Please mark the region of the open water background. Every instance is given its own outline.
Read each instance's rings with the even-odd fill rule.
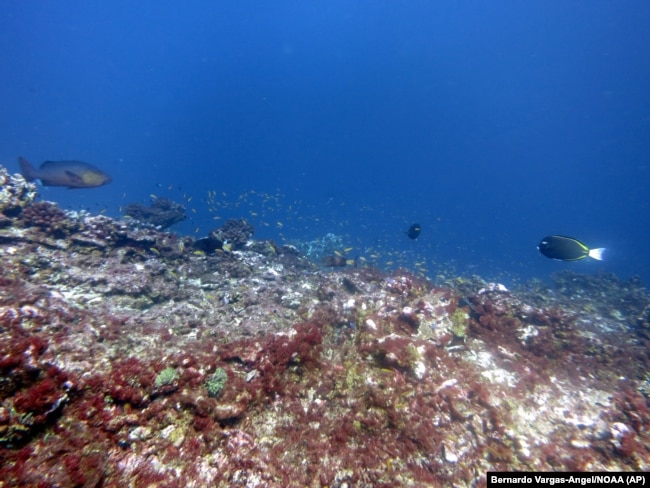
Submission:
[[[17,172],[19,154],[38,164],[45,160],[78,159],[95,164],[113,175],[110,186],[87,190],[43,188],[42,197],[68,207],[119,216],[121,207],[132,202],[149,203],[152,193],[185,203],[190,219],[174,228],[180,233],[202,235],[229,217],[245,217],[255,224],[258,237],[292,242],[317,239],[330,232],[341,237],[341,246],[386,267],[415,266],[432,276],[477,274],[502,281],[548,277],[553,271],[612,272],[626,278],[637,274],[650,283],[650,3],[646,1],[393,1],[264,2],[78,1],[54,2],[38,0],[0,4],[0,163]],[[547,260],[535,250],[540,238],[553,233],[575,236],[592,247],[608,247],[605,262],[564,263]],[[403,233],[413,221],[422,224],[421,238],[412,242]]]

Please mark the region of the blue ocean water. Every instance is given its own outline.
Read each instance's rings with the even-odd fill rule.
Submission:
[[[612,272],[624,278],[636,275],[650,283],[650,30],[650,5],[647,1],[533,2],[406,1],[250,2],[90,1],[34,2],[5,2],[0,9],[0,48],[3,70],[0,80],[0,163],[17,172],[19,154],[38,164],[45,160],[76,159],[91,162],[110,173],[114,181],[106,187],[84,190],[43,187],[41,197],[66,207],[117,216],[128,202],[151,203],[151,195],[168,197],[186,205],[189,219],[173,228],[180,233],[202,236],[228,218],[245,217],[257,227],[256,237],[288,242],[316,240],[333,233],[347,252],[387,268],[404,266],[434,277],[474,274],[506,282],[547,276],[565,268],[587,273]],[[593,247],[608,247],[604,261],[559,262],[546,259],[535,248],[542,237],[552,234],[572,235]],[[421,237],[411,241],[404,233],[414,221],[422,225]]]

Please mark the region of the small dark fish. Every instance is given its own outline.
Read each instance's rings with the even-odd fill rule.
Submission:
[[[223,243],[222,242],[209,236],[207,237],[201,238],[194,241],[193,246],[196,250],[205,252],[206,254],[210,254],[214,253],[217,249],[222,249]]]
[[[357,266],[357,259],[348,259],[343,256],[335,255],[331,255],[329,256],[324,256],[321,261],[322,265],[325,267],[344,267],[347,265],[352,265]]]
[[[583,243],[574,238],[558,235],[544,237],[538,246],[538,250],[545,256],[552,259],[567,261],[575,261],[590,257],[597,260],[602,260],[605,248],[601,248],[591,249]]]
[[[21,168],[21,172],[27,181],[40,180],[42,185],[47,186],[64,186],[70,188],[88,188],[101,186],[111,182],[111,177],[91,164],[79,161],[46,161],[37,169],[23,157],[19,157],[19,163]]]
[[[421,225],[416,223],[411,225],[406,233],[407,236],[412,239],[416,239],[419,237],[421,230]]]

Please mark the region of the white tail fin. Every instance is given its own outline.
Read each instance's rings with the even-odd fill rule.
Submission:
[[[595,249],[591,249],[588,254],[591,258],[598,260],[603,260],[603,253],[605,252],[606,248],[597,248]]]

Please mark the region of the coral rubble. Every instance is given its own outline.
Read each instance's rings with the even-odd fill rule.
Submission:
[[[649,470],[650,298],[638,280],[626,282],[609,275],[558,274],[550,286],[535,282],[515,292],[477,278],[435,284],[401,270],[390,275],[368,267],[324,271],[293,247],[252,240],[253,229],[244,221],[232,221],[210,233],[212,252],[198,252],[193,240],[127,221],[61,211],[55,204],[34,201],[34,187],[0,168],[0,445],[0,483],[4,486],[176,486],[319,487],[472,486],[485,483],[486,470]]]

